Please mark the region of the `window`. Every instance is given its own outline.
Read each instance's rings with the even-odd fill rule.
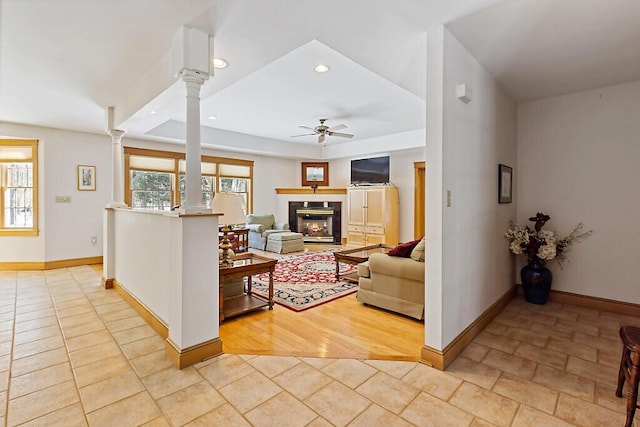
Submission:
[[[37,140],[22,140],[0,139],[0,235],[37,235]]]
[[[186,163],[184,154],[180,153],[125,147],[125,202],[133,208],[157,210],[168,210],[173,206],[181,204],[185,198],[185,177]],[[252,179],[253,161],[207,156],[202,156],[201,166],[202,180],[201,178],[202,204],[209,209],[216,190],[241,194],[245,200],[247,212],[251,212],[252,206],[251,186]]]
[[[215,193],[215,177],[207,176],[201,176],[202,198],[202,203],[206,208],[211,208],[211,202]],[[185,200],[185,175],[181,174],[179,178],[180,180],[180,201]]]
[[[135,208],[157,210],[169,210],[172,206],[172,184],[173,178],[172,174],[159,172],[155,172],[137,171],[131,171],[131,207]]]

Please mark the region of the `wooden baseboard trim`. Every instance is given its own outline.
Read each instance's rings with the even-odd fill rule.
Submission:
[[[85,265],[99,264],[103,263],[103,256],[98,256],[96,257],[89,257],[72,259],[40,262],[0,262],[0,270],[4,271],[9,270],[21,271],[30,270],[46,270],[70,267]]]
[[[169,335],[169,330],[167,325],[161,320],[150,310],[135,297],[129,293],[130,292],[115,279],[106,279],[111,281],[112,288],[126,301],[128,302],[130,306],[140,314],[145,320],[162,338],[167,339]]]
[[[114,280],[113,278],[107,279],[103,277],[102,278],[102,284],[104,289],[113,289],[114,285]]]
[[[4,271],[9,270],[17,271],[34,270],[44,270],[45,262],[0,262],[0,270]]]
[[[85,265],[99,264],[103,263],[103,256],[98,256],[96,257],[91,257],[71,259],[66,260],[50,261],[45,262],[45,270],[70,267]]]
[[[444,370],[481,331],[502,311],[517,294],[517,286],[512,286],[507,292],[490,307],[486,310],[441,351],[425,345],[421,350],[421,362],[440,370]]]
[[[218,338],[213,339],[181,350],[169,339],[166,339],[165,344],[165,353],[179,369],[182,369],[205,360],[219,355],[223,353],[222,339]]]
[[[636,304],[596,297],[576,294],[562,291],[552,290],[549,296],[549,300],[557,302],[587,307],[605,311],[637,317],[640,317],[640,304]]]

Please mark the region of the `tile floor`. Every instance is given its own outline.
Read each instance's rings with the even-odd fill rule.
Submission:
[[[620,344],[617,331],[621,323],[640,325],[640,319],[580,307],[553,303],[538,307],[516,299],[465,350],[444,373],[418,363],[382,361],[262,356],[224,355],[180,371],[174,368],[164,355],[163,340],[113,291],[102,290],[98,273],[89,266],[37,272],[0,272],[0,425],[79,426],[252,426],[491,426],[622,426],[625,419],[625,400],[614,397]]]

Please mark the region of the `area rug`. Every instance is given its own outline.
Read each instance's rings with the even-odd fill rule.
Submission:
[[[276,265],[273,277],[274,283],[274,302],[294,311],[303,311],[356,292],[358,285],[344,280],[335,281],[335,259],[332,250],[305,254],[279,257]],[[268,299],[268,290],[269,276],[267,272],[253,277],[253,293]],[[353,272],[358,268],[354,265],[340,263],[340,274],[348,274]]]

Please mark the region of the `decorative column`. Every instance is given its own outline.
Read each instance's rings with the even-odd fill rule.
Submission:
[[[186,163],[185,186],[185,199],[182,204],[181,211],[188,214],[210,212],[202,204],[201,173],[201,145],[200,122],[200,90],[205,81],[208,79],[208,75],[189,69],[184,68],[179,74],[181,78],[186,84],[187,94],[186,99],[187,103],[186,108]]]
[[[125,132],[117,129],[109,129],[107,132],[110,136],[112,140],[112,201],[106,206],[111,208],[122,207],[128,206],[124,202],[123,175],[123,163],[121,139]]]

